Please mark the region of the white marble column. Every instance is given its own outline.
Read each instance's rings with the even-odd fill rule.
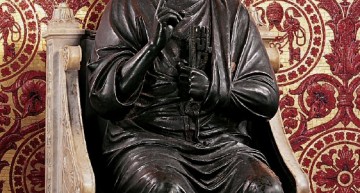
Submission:
[[[46,67],[47,87],[46,110],[46,170],[45,175],[46,185],[46,193],[88,193],[95,192],[95,187],[94,176],[87,152],[86,147],[82,124],[79,94],[78,73],[81,57],[80,39],[85,31],[79,28],[79,23],[76,22],[72,11],[65,3],[61,3],[55,8],[52,20],[49,22],[48,29],[44,36],[47,42],[47,54]]]

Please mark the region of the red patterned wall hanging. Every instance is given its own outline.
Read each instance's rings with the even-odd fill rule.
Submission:
[[[339,193],[360,192],[359,150],[360,144],[360,59],[360,38],[359,34],[360,20],[360,1],[334,0],[297,0],[291,1],[278,0],[274,1],[247,1],[248,5],[255,6],[262,16],[263,22],[268,24],[270,29],[279,31],[279,36],[272,44],[278,47],[283,58],[280,72],[277,76],[282,92],[280,104],[281,114],[284,122],[285,130],[291,145],[298,158],[304,170],[309,176],[312,192],[335,192]]]

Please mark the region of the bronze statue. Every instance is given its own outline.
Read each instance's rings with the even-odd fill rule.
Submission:
[[[256,192],[277,193],[283,192],[279,179],[269,167],[263,154],[251,146],[252,142],[251,133],[261,134],[264,130],[252,126],[254,122],[271,118],[277,112],[279,95],[272,68],[256,27],[250,19],[248,13],[238,0],[113,0],[106,8],[96,36],[96,53],[92,57],[93,62],[88,65],[91,72],[89,97],[93,109],[101,116],[108,120],[103,147],[103,154],[112,192],[121,193],[218,193]]]

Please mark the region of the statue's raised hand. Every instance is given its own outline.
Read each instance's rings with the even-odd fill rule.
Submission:
[[[174,29],[179,22],[183,19],[183,16],[178,12],[163,5],[167,2],[164,0],[160,0],[158,7],[155,14],[155,26],[154,24],[155,29],[153,31],[152,36],[150,40],[152,44],[161,49],[165,47],[166,44],[171,37]]]

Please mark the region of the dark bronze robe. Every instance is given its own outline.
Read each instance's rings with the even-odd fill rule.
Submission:
[[[153,62],[153,66],[147,73],[142,83],[135,92],[128,95],[121,94],[117,84],[119,77],[117,73],[120,66],[138,52],[148,41],[152,31],[155,12],[158,0],[113,0],[104,13],[96,39],[97,52],[93,57],[94,62],[88,65],[91,71],[90,84],[90,99],[92,106],[99,115],[110,120],[106,129],[103,151],[107,169],[113,185],[113,192],[178,192],[221,193],[244,192],[254,189],[281,189],[277,178],[267,165],[264,156],[251,146],[251,133],[262,133],[261,128],[251,128],[251,121],[269,119],[274,115],[278,106],[278,90],[269,60],[256,27],[251,21],[247,12],[238,0],[168,0],[166,6],[183,13],[185,17],[177,26],[170,41]],[[211,83],[199,117],[200,123],[199,141],[192,141],[190,136],[195,133],[195,122],[183,110],[188,100],[179,95],[177,62],[181,60],[188,60],[189,29],[194,26],[204,26],[211,29],[211,60],[203,69],[207,74]]]

